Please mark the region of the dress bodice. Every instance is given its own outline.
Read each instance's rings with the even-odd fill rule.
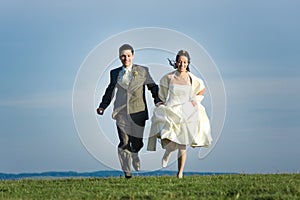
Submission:
[[[173,106],[182,104],[181,105],[189,101],[190,101],[191,93],[191,89],[192,89],[190,85],[171,84],[170,84],[169,92],[169,96],[167,101],[167,105]]]

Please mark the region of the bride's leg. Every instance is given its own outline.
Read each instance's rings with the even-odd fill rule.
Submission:
[[[177,176],[178,178],[182,178],[183,177],[183,173],[186,160],[186,145],[178,145],[178,172]]]
[[[166,149],[164,155],[162,159],[162,167],[165,167],[163,168],[167,167],[168,162],[170,157],[171,152],[175,150],[176,150],[177,146],[176,143],[175,143],[171,141],[170,141],[166,147]]]

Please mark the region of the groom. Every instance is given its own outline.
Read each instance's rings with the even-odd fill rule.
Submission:
[[[148,119],[148,113],[145,95],[145,85],[151,92],[155,104],[161,102],[158,96],[158,87],[154,82],[149,72],[147,67],[137,65],[132,63],[134,58],[134,50],[132,46],[128,44],[124,44],[119,49],[119,58],[122,64],[123,65],[110,71],[110,82],[103,96],[97,112],[99,115],[103,115],[104,111],[110,104],[115,94],[115,89],[117,89],[112,116],[115,119],[119,138],[118,155],[121,166],[126,178],[132,178],[131,167],[131,159],[133,167],[136,171],[140,171],[140,161],[138,155],[138,153],[143,146],[143,134],[146,120]]]

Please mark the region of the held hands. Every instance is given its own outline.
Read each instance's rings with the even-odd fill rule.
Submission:
[[[97,110],[96,110],[98,115],[103,115],[104,111],[104,109],[102,108],[97,108]]]
[[[165,104],[163,103],[165,102],[159,102],[154,105],[157,107],[158,107]]]

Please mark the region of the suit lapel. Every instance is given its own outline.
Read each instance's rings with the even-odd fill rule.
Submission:
[[[129,84],[129,86],[128,90],[131,91],[135,90],[140,87],[143,86],[146,80],[145,70],[141,67],[137,65],[133,65],[132,72],[132,78]]]
[[[129,84],[128,90],[135,90],[133,89],[137,87],[139,83],[140,73],[139,67],[137,65],[133,65],[132,68],[132,77]]]
[[[138,67],[137,66],[133,64],[131,74],[132,72],[132,76],[131,79],[129,83],[128,90],[133,83],[134,83],[136,76],[137,69]]]

